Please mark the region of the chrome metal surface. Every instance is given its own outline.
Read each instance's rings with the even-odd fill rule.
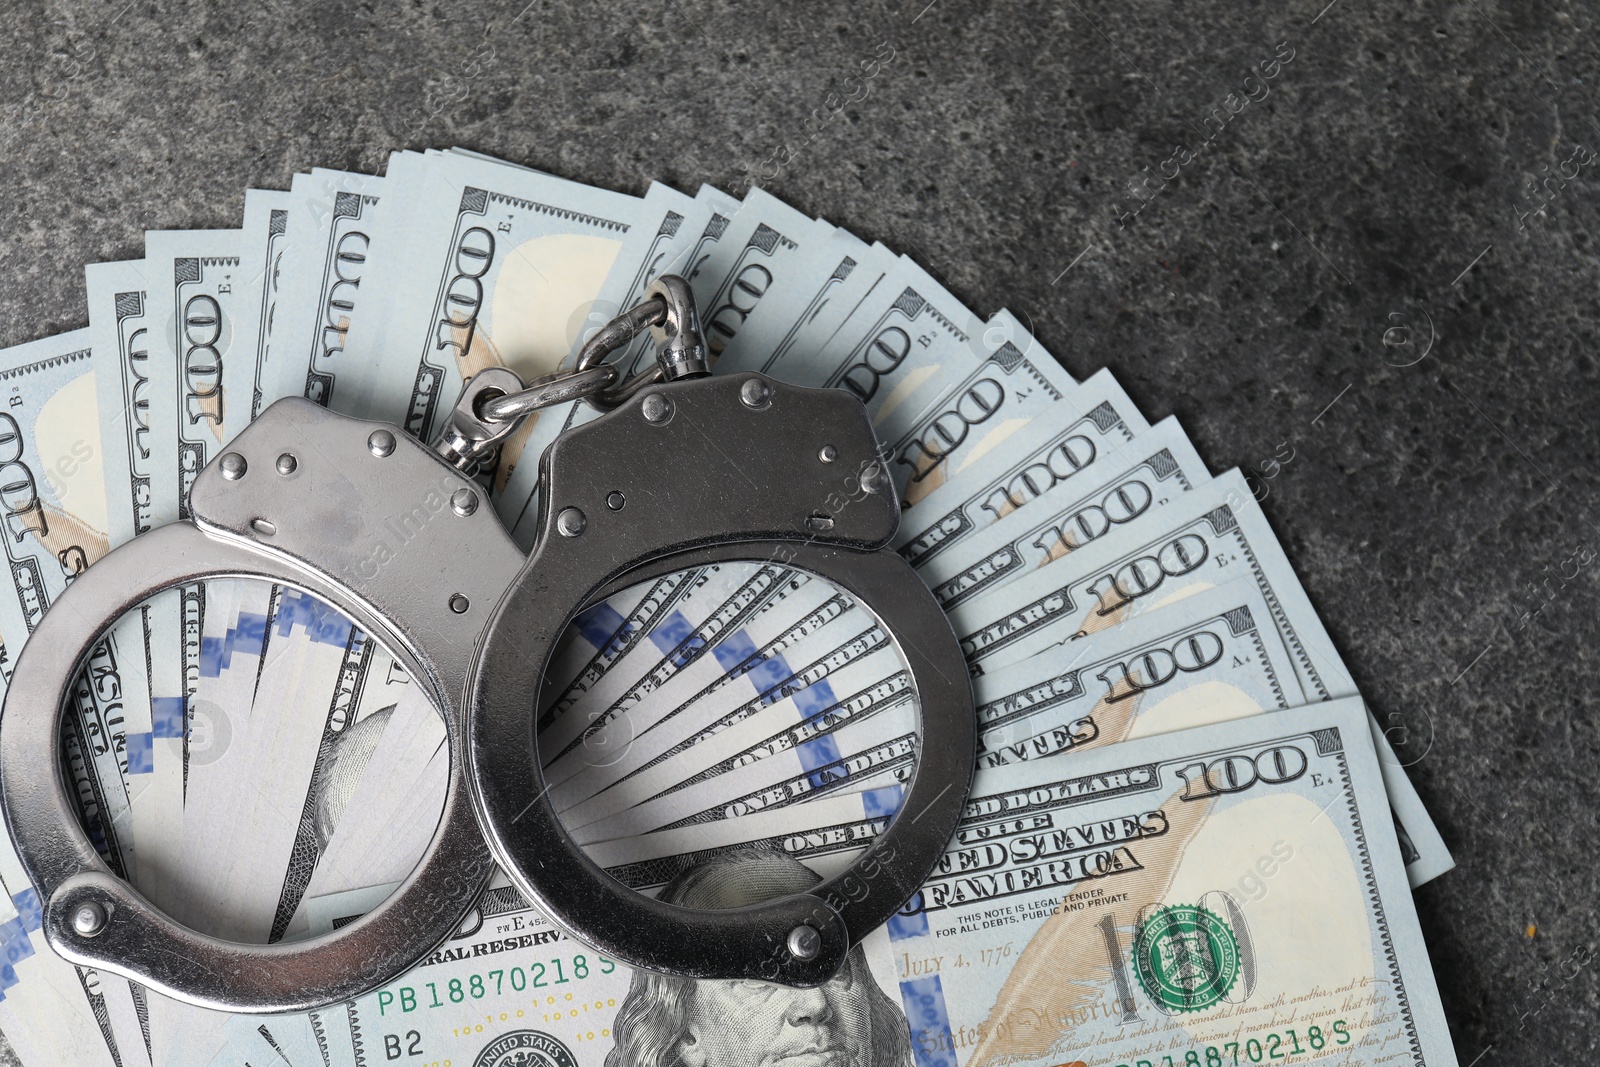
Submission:
[[[588,403],[599,411],[610,411],[633,398],[646,388],[664,381],[678,381],[710,374],[709,360],[691,287],[681,276],[663,274],[647,287],[645,300],[608,323],[581,349],[576,366],[581,370],[601,365],[605,358],[627,346],[641,331],[648,328],[657,347],[656,364],[620,384],[588,396]]]
[[[647,422],[654,424],[662,424],[670,419],[672,412],[672,406],[670,400],[659,392],[651,392],[644,397],[641,408],[643,415]]]
[[[576,364],[580,371],[601,365],[607,357],[624,348],[643,330],[654,327],[665,321],[668,305],[663,297],[653,297],[624,312],[601,329],[581,348]],[[620,385],[587,398],[589,404],[597,410],[608,411],[625,402],[644,388],[664,379],[659,361]]]
[[[770,404],[771,388],[764,382],[757,379],[750,379],[743,383],[740,394],[740,399],[744,405],[754,410],[763,410]]]
[[[470,661],[490,611],[525,560],[488,508],[464,518],[448,514],[450,496],[472,484],[409,437],[399,434],[387,456],[379,445],[391,430],[328,412],[307,400],[287,399],[272,406],[235,440],[231,451],[197,476],[190,499],[196,521],[160,527],[109,554],[71,584],[39,624],[19,657],[0,719],[0,792],[19,857],[43,901],[44,933],[53,948],[70,962],[118,973],[178,999],[217,1010],[262,1013],[306,1010],[354,997],[396,977],[452,933],[472,905],[492,865],[475,821],[466,783],[461,702]],[[332,933],[292,944],[246,945],[201,935],[160,912],[134,888],[111,873],[77,823],[59,761],[60,714],[81,665],[94,645],[118,618],[159,589],[215,577],[254,577],[302,588],[338,608],[387,646],[443,713],[451,758],[451,774],[438,827],[420,863],[394,894],[362,918]],[[273,460],[289,452],[299,458],[294,478],[278,477]],[[392,537],[393,522],[405,523],[409,539]],[[96,909],[106,917],[95,934],[88,933]]]
[[[586,398],[611,386],[620,375],[616,368],[605,363],[590,368],[552,374],[533,380],[517,392],[479,400],[476,410],[478,415],[487,422],[501,422],[520,419],[537,410],[558,404]]]
[[[97,902],[84,902],[74,912],[72,918],[72,927],[77,934],[86,938],[91,938],[99,934],[104,927],[108,918],[105,908]]]
[[[665,383],[602,418],[567,431],[541,457],[539,544],[495,612],[473,667],[468,700],[469,776],[481,825],[496,857],[518,888],[577,939],[637,967],[698,978],[761,979],[802,986],[822,983],[838,972],[852,946],[904,906],[943,854],[965,802],[975,762],[977,722],[957,640],[932,594],[896,552],[882,550],[895,532],[899,510],[892,494],[860,493],[853,473],[877,461],[877,445],[862,406],[844,391],[794,388],[748,373]],[[636,894],[598,868],[570,839],[548,796],[534,726],[543,676],[556,639],[577,612],[619,586],[682,568],[735,559],[774,559],[821,576],[846,590],[877,616],[901,649],[919,699],[920,754],[900,814],[851,869],[805,892],[734,911],[684,908]],[[563,518],[575,509],[588,516],[583,537],[566,536]],[[671,422],[664,425],[647,417],[654,396],[670,402]],[[794,461],[834,445],[840,466]],[[755,411],[743,399],[752,380],[763,386],[768,404]],[[629,498],[625,513],[601,506],[616,491]],[[819,514],[829,521],[825,533],[811,529]]]
[[[787,942],[788,951],[796,958],[802,960],[811,960],[821,951],[821,938],[815,929],[806,925],[800,925],[791,930]]]
[[[710,374],[710,367],[694,297],[687,281],[678,275],[664,275],[651,282],[646,291],[647,299],[660,298],[664,303],[662,322],[651,326],[652,337],[658,348],[657,358],[664,381],[678,381]]]
[[[570,507],[562,510],[556,520],[556,529],[562,536],[571,538],[580,536],[585,530],[587,523],[586,515],[579,509]]]
[[[581,348],[574,370],[554,373],[524,384],[507,368],[489,368],[468,381],[435,448],[453,466],[466,470],[517,429],[524,417],[544,407],[584,399],[603,412],[625,402],[651,383],[703,376],[710,372],[694,298],[687,281],[675,275],[664,275],[651,283],[644,301],[618,316],[601,329]],[[603,360],[625,347],[644,329],[649,329],[658,348],[656,364],[627,381],[618,383],[619,371]]]
[[[461,394],[434,447],[434,451],[448,463],[460,470],[468,470],[497,446],[499,442],[514,433],[521,423],[517,419],[494,423],[479,415],[479,401],[516,393],[524,387],[517,373],[503,367],[491,367],[478,372],[464,386]]]

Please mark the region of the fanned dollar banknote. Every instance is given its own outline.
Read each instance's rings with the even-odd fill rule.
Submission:
[[[1239,472],[1212,473],[1175,418],[1147,421],[1108,369],[1064,366],[1012,313],[969,310],[928,265],[758,190],[599,189],[460,149],[394,154],[382,175],[313,169],[283,191],[249,190],[238,230],[149,232],[142,259],[86,267],[87,328],[0,351],[0,488],[10,586],[0,600],[0,676],[63,590],[110,550],[188,514],[194,477],[270,404],[292,395],[435,441],[465,382],[491,366],[531,378],[571,368],[585,342],[668,272],[689,280],[718,373],[758,370],[793,385],[844,390],[865,406],[902,509],[894,546],[948,614],[966,660],[945,669],[970,678],[980,745],[975,783],[945,857],[903,911],[854,950],[842,974],[814,990],[637,973],[561,932],[496,871],[458,932],[401,978],[345,1004],[283,1017],[228,1016],[56,958],[42,936],[42,904],[10,842],[0,843],[0,1030],[25,1065],[360,1067],[376,1063],[543,1064],[580,1067],[718,1067],[791,1058],[804,1067],[1230,1067],[1276,1063],[1455,1063],[1410,891],[1454,863]],[[404,882],[436,830],[450,769],[441,716],[390,649],[301,589],[219,578],[158,592],[116,622],[84,664],[63,713],[60,772],[85,833],[113,871],[186,926],[216,937],[266,945],[327,934],[362,916]],[[906,655],[869,603],[780,558],[751,558],[658,575],[585,607],[555,646],[534,720],[550,798],[588,856],[633,890],[690,907],[738,907],[845,872],[895,820],[925,744]],[[538,456],[562,431],[600,416],[581,400],[536,412],[479,473],[508,531],[526,550],[536,536]],[[627,376],[654,358],[643,334],[610,357]]]

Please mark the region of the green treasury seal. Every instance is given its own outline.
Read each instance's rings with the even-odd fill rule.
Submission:
[[[1229,924],[1204,908],[1190,905],[1174,905],[1158,909],[1137,928],[1134,941],[1135,966],[1141,986],[1155,1004],[1177,1011],[1201,1011],[1218,1002],[1231,990],[1240,972],[1239,944]]]
[[[495,1039],[482,1050],[474,1061],[474,1067],[577,1067],[576,1058],[562,1042],[548,1034],[532,1030],[517,1030],[505,1034]]]

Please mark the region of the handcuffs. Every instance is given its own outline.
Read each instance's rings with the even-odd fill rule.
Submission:
[[[111,552],[70,585],[23,646],[0,717],[0,797],[17,852],[42,901],[46,939],[68,961],[117,973],[189,1003],[236,1013],[306,1011],[358,996],[396,978],[457,931],[497,861],[517,888],[570,936],[635,967],[694,978],[753,979],[813,987],[837,974],[853,946],[904,907],[944,853],[965,803],[976,758],[976,716],[959,645],[936,600],[898,554],[886,548],[898,524],[898,503],[862,405],[847,392],[793,387],[752,372],[711,377],[691,292],[681,277],[662,276],[644,299],[585,344],[575,370],[526,384],[502,367],[471,378],[433,449],[388,425],[351,419],[295,397],[274,403],[194,480],[190,520],[158,528]],[[219,577],[253,577],[298,588],[331,603],[379,640],[430,694],[445,721],[451,768],[440,822],[417,868],[381,905],[342,928],[302,941],[253,946],[205,936],[171,919],[108,868],[75,817],[58,754],[62,709],[88,653],[122,615],[164,588]],[[919,697],[919,757],[898,816],[850,868],[804,892],[733,910],[691,909],[639,895],[600,869],[568,836],[545,788],[535,725],[543,674],[559,636],[580,610],[629,584],[688,567],[769,556],[829,580],[871,608],[897,642]],[[540,458],[538,542],[526,558],[507,535],[469,471],[536,409],[584,397],[607,414],[561,433]],[[377,566],[362,538],[395,504],[434,492],[440,514]],[[658,347],[657,365],[623,383],[605,358],[647,327]],[[848,478],[862,489],[838,510],[828,506]]]

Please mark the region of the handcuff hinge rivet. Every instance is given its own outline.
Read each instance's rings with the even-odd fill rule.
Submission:
[[[819,453],[819,460],[826,464],[832,463],[838,458],[838,449],[833,445],[829,444],[822,447]]]
[[[367,442],[370,453],[379,458],[384,458],[392,454],[396,446],[396,438],[390,430],[379,429],[372,432],[369,436]]]
[[[642,400],[642,410],[645,420],[654,424],[663,423],[669,418],[672,412],[671,402],[664,396],[659,393],[650,393]]]
[[[456,614],[464,614],[468,609],[470,605],[469,599],[464,595],[457,593],[450,598],[448,605],[451,611]]]
[[[219,465],[224,478],[235,481],[243,477],[247,470],[247,463],[244,457],[236,452],[228,452],[221,457]]]
[[[71,920],[74,931],[84,937],[94,937],[103,931],[107,921],[107,913],[102,904],[91,901],[80,904],[73,912]]]
[[[288,476],[293,474],[297,468],[297,458],[292,454],[287,452],[282,454],[277,458],[275,466],[278,473],[282,476]]]
[[[477,509],[479,501],[477,496],[471,489],[461,488],[454,492],[450,499],[452,509],[459,516],[465,517],[473,514]]]
[[[623,493],[619,491],[613,491],[608,494],[606,501],[607,506],[610,510],[619,511],[625,506],[626,499]]]
[[[822,940],[820,933],[810,926],[802,924],[792,929],[787,937],[787,947],[792,956],[804,962],[813,959],[821,952]]]
[[[576,537],[582,534],[586,527],[586,516],[580,509],[573,507],[568,507],[561,510],[557,517],[556,526],[558,533],[565,537]]]
[[[741,401],[748,407],[752,409],[761,409],[767,407],[770,402],[772,391],[765,381],[758,378],[752,378],[745,381],[740,388]]]

